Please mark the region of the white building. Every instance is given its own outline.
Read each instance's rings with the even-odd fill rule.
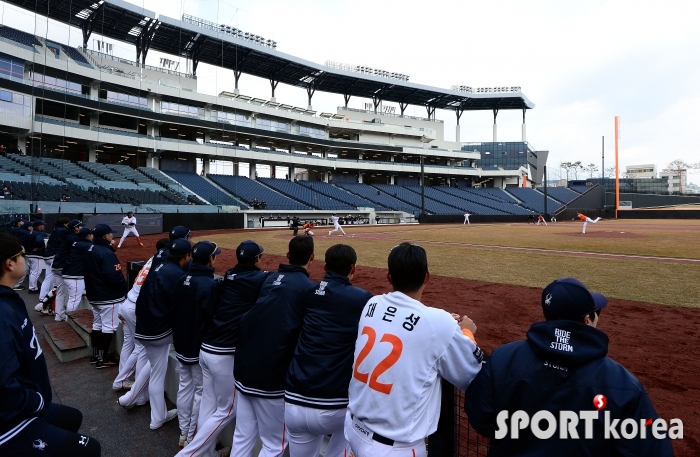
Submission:
[[[645,178],[649,179],[657,177],[657,168],[655,164],[645,164],[641,165],[630,165],[626,167],[626,177],[631,178]]]
[[[672,170],[666,169],[659,173],[659,178],[668,177],[669,187],[669,192],[676,193],[687,193],[687,169],[676,170]]]

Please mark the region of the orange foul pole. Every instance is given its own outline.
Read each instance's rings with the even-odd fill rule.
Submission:
[[[615,119],[615,177],[615,217],[618,218],[618,214],[620,199],[619,191],[620,187],[619,178],[619,126],[620,120],[619,116],[615,116],[614,121]]]

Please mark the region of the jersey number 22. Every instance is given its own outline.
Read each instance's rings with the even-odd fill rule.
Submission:
[[[389,395],[392,389],[394,383],[382,383],[378,381],[378,378],[392,367],[399,359],[401,355],[403,347],[403,341],[397,336],[386,332],[380,339],[380,343],[390,343],[392,346],[392,351],[375,367],[368,373],[360,373],[359,367],[372,350],[377,338],[376,332],[372,327],[366,326],[362,330],[362,334],[368,336],[367,342],[358,355],[353,372],[353,377],[357,380],[368,385],[371,389]]]

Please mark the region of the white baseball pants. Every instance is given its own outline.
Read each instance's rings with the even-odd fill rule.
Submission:
[[[290,457],[300,457],[319,456],[324,436],[332,435],[325,453],[323,457],[346,457],[349,453],[349,445],[344,433],[344,424],[347,408],[328,410],[315,409],[286,402],[285,409],[285,423],[288,430],[289,438]]]
[[[29,290],[38,290],[38,280],[39,276],[40,276],[43,258],[26,256],[26,263],[29,269],[29,282],[28,286]]]
[[[196,434],[190,442],[176,457],[210,457],[215,455],[216,438],[219,434],[236,416],[236,391],[233,373],[234,363],[234,355],[218,355],[200,351],[200,365],[202,369],[203,381],[203,388]]]
[[[123,234],[118,244],[119,248],[121,246],[126,238],[129,234],[133,234],[135,237],[139,237],[139,235],[135,227],[125,227]]]
[[[138,350],[136,366],[136,375],[134,383],[131,389],[125,394],[119,398],[119,403],[123,406],[129,408],[135,405],[142,405],[149,401],[149,384],[151,372],[151,366],[147,356],[146,349],[140,341],[136,340],[136,346],[132,354]],[[115,380],[114,385],[118,382]]]
[[[424,438],[412,443],[395,443],[391,446],[374,441],[371,437],[360,432],[355,426],[356,425],[362,430],[370,431],[367,426],[356,418],[352,419],[348,410],[345,420],[345,435],[349,442],[355,457],[427,457],[427,452]]]
[[[542,222],[545,225],[547,225],[546,221],[542,220],[542,221],[540,221],[539,218],[536,224],[536,225],[540,225],[540,222]]]
[[[329,234],[330,235],[335,232],[339,230],[345,235],[346,234],[342,228],[339,224],[334,224],[334,230],[330,231]]]
[[[236,418],[236,428],[234,434],[231,457],[250,457],[259,435],[262,442],[262,448],[257,457],[280,457],[287,446],[287,434],[284,422],[284,413],[285,403],[283,398],[261,398],[244,395],[239,391],[237,395]]]
[[[67,291],[68,299],[66,306],[66,311],[69,312],[75,311],[79,308],[85,288],[85,284],[83,279],[63,278],[63,282],[65,286]]]
[[[586,228],[589,222],[595,224],[602,218],[599,217],[594,220],[590,219],[591,218],[586,217],[586,220],[583,225],[582,233],[585,234],[586,232]]]
[[[93,316],[94,318],[92,329],[94,331],[100,331],[105,334],[114,334],[119,324],[117,313],[118,304],[112,304],[110,305],[92,305]]]
[[[151,408],[151,421],[150,425],[151,429],[156,429],[163,425],[167,417],[167,408],[164,397],[165,378],[167,370],[169,353],[172,342],[172,333],[167,336],[157,340],[142,340],[151,368],[150,373],[150,379],[148,383],[149,396]]]
[[[199,363],[190,365],[184,364],[178,360],[177,371],[179,375],[179,382],[177,398],[178,421],[180,425],[181,435],[187,436],[188,441],[192,440],[197,430],[197,424],[202,394],[202,369]]]
[[[44,298],[50,291],[54,284],[54,273],[52,269],[53,257],[49,258],[44,258],[45,271],[45,275],[44,280],[42,284],[39,296],[40,300]]]
[[[120,305],[118,314],[123,320],[123,328],[124,338],[120,355],[119,373],[113,383],[113,387],[118,388],[122,388],[125,381],[129,379],[132,375],[138,375],[143,366],[147,361],[143,347],[140,341],[135,339],[135,325],[136,321],[135,310],[135,305],[131,300],[127,299]],[[144,357],[139,357],[142,352],[144,352]],[[147,397],[147,390],[145,396]]]
[[[54,283],[57,288],[55,300],[55,321],[64,321],[68,318],[65,313],[66,311],[66,305],[68,294],[66,286],[63,279],[61,270],[53,270],[54,276]]]
[[[469,218],[469,216],[465,216],[465,219],[463,225],[470,225]]]

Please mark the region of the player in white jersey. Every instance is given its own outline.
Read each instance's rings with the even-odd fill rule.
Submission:
[[[129,234],[133,234],[137,239],[140,246],[144,246],[140,239],[140,237],[136,228],[136,219],[133,214],[130,210],[120,223],[124,226],[124,231],[122,236],[118,244],[117,248],[121,248],[124,241]]]
[[[331,218],[331,222],[332,222],[334,226],[334,230],[330,231],[329,232],[329,237],[333,233],[339,230],[341,231],[344,236],[346,234],[343,229],[339,223],[339,217],[334,213]]]
[[[387,277],[393,288],[393,292],[374,297],[365,305],[360,319],[354,357],[353,372],[349,387],[349,403],[345,423],[345,434],[356,457],[426,457],[425,438],[436,430],[441,407],[441,377],[464,391],[480,370],[484,355],[472,339],[477,326],[466,316],[460,317],[439,309],[425,306],[420,301],[425,286],[430,278],[425,250],[419,246],[403,242],[392,249],[388,259],[389,273]]]

